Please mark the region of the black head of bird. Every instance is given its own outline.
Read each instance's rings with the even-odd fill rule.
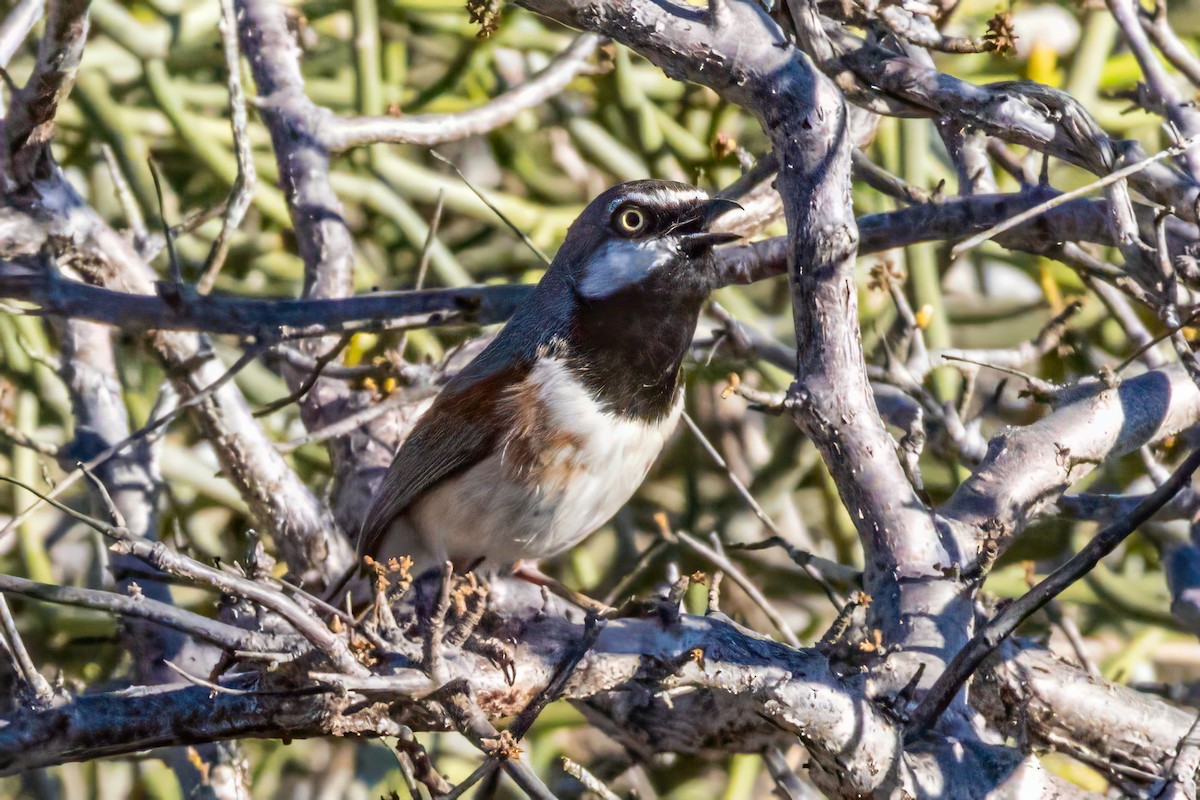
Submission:
[[[499,568],[552,556],[573,546],[609,520],[639,487],[677,422],[682,406],[681,364],[692,339],[701,307],[715,283],[713,248],[738,236],[709,230],[715,217],[737,203],[712,197],[687,184],[645,180],[617,185],[594,199],[572,225],[560,249],[538,286],[489,346],[446,385],[403,444],[377,490],[359,539],[358,553],[381,559],[408,554],[419,571],[449,560],[463,571],[481,565]]]

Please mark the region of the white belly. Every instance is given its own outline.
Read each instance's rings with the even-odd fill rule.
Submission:
[[[449,558],[463,567],[483,557],[490,566],[506,565],[516,560],[547,558],[570,548],[608,521],[638,489],[678,422],[682,406],[682,391],[668,415],[650,424],[602,411],[559,360],[541,360],[522,389],[526,397],[536,397],[538,438],[531,467],[527,441],[507,443],[501,450],[457,477],[444,482],[421,498],[396,524],[409,529],[389,538],[402,548],[406,538],[419,567]]]

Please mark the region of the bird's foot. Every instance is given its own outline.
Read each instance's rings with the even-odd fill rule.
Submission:
[[[559,581],[543,573],[537,566],[535,562],[527,561],[517,561],[513,568],[512,575],[535,585],[544,587],[553,594],[579,607],[600,619],[607,619],[616,614],[617,609],[583,594],[566,586]]]

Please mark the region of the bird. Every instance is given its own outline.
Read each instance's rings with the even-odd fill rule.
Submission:
[[[639,488],[678,423],[683,405],[682,363],[690,346],[703,304],[716,285],[715,247],[741,237],[710,228],[716,217],[739,204],[682,182],[641,180],[619,184],[599,194],[570,226],[561,247],[537,285],[490,344],[445,385],[399,448],[373,496],[357,539],[357,563],[408,556],[413,576],[450,562],[455,572],[506,569],[537,584],[556,585],[536,565],[571,548],[609,521]]]

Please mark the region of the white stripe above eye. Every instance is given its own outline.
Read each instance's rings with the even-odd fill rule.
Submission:
[[[675,253],[669,241],[658,237],[639,241],[625,240],[611,240],[598,249],[589,260],[579,290],[582,295],[590,299],[599,299],[609,296],[642,280],[653,270],[669,261]]]
[[[707,193],[699,189],[682,190],[666,189],[655,189],[648,192],[634,191],[613,200],[609,209],[610,213],[621,205],[628,203],[653,209],[666,207],[687,202],[698,202],[708,199]]]

